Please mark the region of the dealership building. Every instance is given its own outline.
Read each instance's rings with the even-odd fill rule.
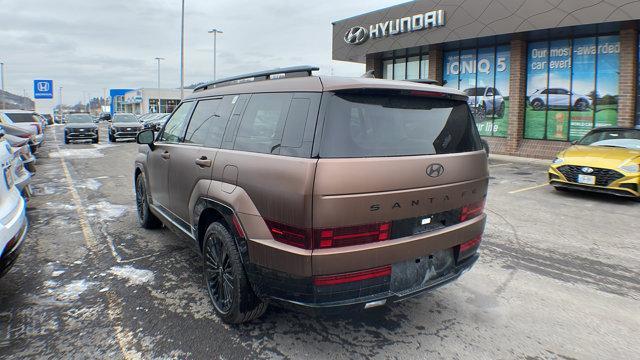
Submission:
[[[640,124],[640,104],[638,63],[639,55],[640,2],[624,0],[507,0],[453,0],[447,1],[417,0],[338,21],[333,24],[333,59],[361,63],[377,77],[398,80],[429,79],[466,92],[480,133],[489,143],[493,153],[532,157],[550,158],[595,127],[602,126],[632,127]]]

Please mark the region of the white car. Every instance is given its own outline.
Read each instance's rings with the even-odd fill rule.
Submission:
[[[12,266],[16,260],[26,236],[28,226],[28,222],[26,216],[25,201],[14,184],[14,170],[11,165],[13,156],[10,145],[3,138],[2,134],[0,134],[0,277],[4,275]]]
[[[563,88],[547,88],[543,89],[536,89],[529,97],[529,101],[532,108],[536,111],[544,110],[545,108],[554,109],[568,109],[570,104],[573,110],[580,111],[585,111],[591,108],[592,104],[592,100],[589,96],[575,93]]]
[[[0,124],[12,125],[35,132],[35,136],[34,143],[32,147],[32,151],[34,154],[44,141],[44,128],[40,116],[36,113],[32,111],[16,110],[3,110],[0,114]]]

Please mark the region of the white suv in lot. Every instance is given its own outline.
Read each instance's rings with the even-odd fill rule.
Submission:
[[[591,98],[586,95],[575,93],[563,88],[546,88],[544,89],[536,89],[529,97],[531,106],[535,111],[544,110],[546,106],[550,109],[567,109],[571,103],[571,105],[573,110],[580,111],[585,111],[591,108],[592,104]]]
[[[16,260],[22,245],[26,236],[28,224],[26,216],[25,201],[14,184],[14,171],[12,168],[12,155],[9,144],[3,139],[2,133],[0,133],[0,277],[4,275],[9,270]]]

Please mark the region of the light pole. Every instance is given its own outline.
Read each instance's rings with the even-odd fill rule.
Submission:
[[[160,88],[160,61],[166,59],[159,57],[154,58],[157,60],[157,87]]]
[[[184,98],[184,16],[185,2],[186,1],[182,0],[181,21],[181,46],[180,44],[181,49],[180,72],[180,92],[181,100],[185,99]]]
[[[212,29],[208,31],[209,34],[213,33],[214,37],[214,48],[213,67],[213,81],[217,80],[216,79],[216,54],[217,48],[216,50],[217,42],[217,33],[222,34],[223,32],[217,29]]]
[[[61,86],[59,86],[59,115],[61,122],[62,120],[62,116],[63,112],[62,111],[62,91],[63,87]]]

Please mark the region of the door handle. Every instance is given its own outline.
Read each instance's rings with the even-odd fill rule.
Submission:
[[[163,159],[170,159],[170,153],[167,151],[166,151],[160,155]]]
[[[211,167],[212,163],[212,160],[206,158],[208,157],[205,156],[203,156],[195,160],[195,164],[201,167]]]

